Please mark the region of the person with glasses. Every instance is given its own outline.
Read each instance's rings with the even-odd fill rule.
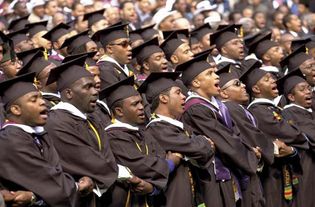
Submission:
[[[22,62],[14,55],[13,59],[10,58],[12,57],[6,56],[0,62],[0,70],[2,71],[5,78],[6,79],[15,77],[16,73],[20,70],[22,66]]]
[[[291,206],[291,204],[299,201],[297,193],[297,189],[302,181],[301,180],[301,165],[304,165],[299,159],[300,155],[303,156],[308,147],[307,139],[298,127],[294,124],[286,119],[282,109],[278,107],[274,102],[274,98],[279,95],[278,86],[275,78],[272,74],[260,69],[257,61],[252,63],[243,75],[241,79],[245,84],[248,92],[253,99],[247,108],[253,115],[257,121],[257,127],[265,134],[267,138],[273,142],[277,142],[279,140],[285,143],[285,145],[277,143],[274,149],[275,158],[273,164],[265,168],[265,170],[261,175],[262,184],[266,201],[266,206]]]
[[[190,126],[196,134],[208,136],[214,142],[215,148],[215,157],[210,169],[210,176],[200,176],[201,187],[203,194],[204,203],[208,206],[226,207],[239,205],[242,201],[242,194],[241,189],[245,188],[248,182],[249,176],[255,174],[257,169],[258,161],[253,150],[243,143],[241,138],[233,128],[233,122],[225,105],[216,98],[219,94],[220,89],[219,84],[219,76],[214,72],[217,70],[216,65],[213,59],[208,59],[208,52],[189,61],[177,66],[176,71],[181,71],[182,75],[181,79],[185,85],[191,91],[185,102],[185,107],[182,119],[183,123]]]
[[[312,100],[313,98],[312,105],[312,109],[314,114],[315,108],[315,89],[314,91],[315,83],[315,60],[312,56],[308,54],[305,45],[300,46],[300,47],[284,58],[282,60],[280,63],[283,68],[287,67],[287,72],[289,73],[298,68],[299,68],[304,76],[309,85],[312,87]]]
[[[286,75],[280,82],[280,87],[283,92],[284,96],[289,100],[289,104],[285,106],[283,112],[287,115],[287,119],[291,122],[295,123],[307,137],[309,146],[310,149],[305,152],[305,154],[301,155],[301,160],[303,163],[303,174],[302,181],[299,188],[298,194],[303,202],[302,205],[306,207],[314,206],[315,201],[314,197],[310,195],[310,191],[311,192],[315,183],[315,179],[313,173],[315,169],[315,164],[314,159],[312,159],[315,148],[315,120],[312,114],[312,87],[308,84],[300,70],[297,69]]]
[[[93,35],[92,39],[101,43],[105,51],[105,55],[100,58],[98,62],[101,74],[100,73],[101,83],[101,88],[104,88],[119,81],[131,76],[134,74],[133,70],[127,65],[131,63],[132,57],[132,52],[131,43],[129,37],[129,33],[128,24],[122,24],[121,22],[102,30],[100,30]]]

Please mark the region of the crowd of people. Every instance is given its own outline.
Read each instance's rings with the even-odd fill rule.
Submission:
[[[1,2],[0,33],[0,206],[101,207],[153,206],[208,207],[314,207],[315,169],[314,151],[315,147],[315,37],[315,2],[298,0],[242,0],[238,1],[216,0],[80,0],[53,0],[7,1]]]

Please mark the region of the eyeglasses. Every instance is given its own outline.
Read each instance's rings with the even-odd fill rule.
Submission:
[[[224,86],[223,88],[222,86],[222,90],[226,89],[231,86],[241,87],[242,86],[242,82],[239,80],[234,80],[233,82],[229,84]]]
[[[110,43],[110,45],[118,45],[124,47],[122,48],[126,48],[131,45],[132,42],[130,41],[126,41],[128,40],[118,43]]]
[[[0,64],[1,67],[5,67],[10,65],[14,66],[14,65],[18,64],[22,65],[22,61],[17,59],[13,60],[9,60]]]
[[[305,67],[303,68],[306,70],[313,70],[311,69],[315,70],[315,64],[314,63],[309,65],[308,65]]]

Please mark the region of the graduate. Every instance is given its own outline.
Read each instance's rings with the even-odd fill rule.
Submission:
[[[45,48],[45,52],[48,56],[48,50],[49,52],[52,48],[52,46],[51,42],[41,36],[45,35],[48,32],[47,27],[47,25],[48,21],[42,21],[40,22],[30,23],[26,25],[26,27],[28,31],[28,35],[30,39],[31,39],[33,43],[35,48],[37,48],[41,47]],[[48,58],[47,56],[46,60]]]
[[[47,134],[43,127],[47,119],[47,109],[38,89],[33,84],[35,73],[29,73],[0,83],[1,93],[1,97],[5,107],[7,120],[0,132],[0,156],[2,169],[0,173],[0,181],[6,189],[13,191],[22,190],[31,191],[30,199],[24,200],[24,204],[31,206],[42,205],[39,203],[44,203],[49,206],[56,206],[73,207],[78,206],[76,202],[80,195],[85,196],[91,192],[94,186],[93,182],[90,178],[83,175],[76,178],[77,182],[68,174],[64,172],[61,166],[59,157],[50,138]]]
[[[257,121],[259,129],[266,134],[266,136],[274,142],[278,139],[286,144],[277,149],[275,145],[275,154],[279,154],[279,156],[262,177],[262,181],[266,200],[266,206],[291,206],[297,205],[296,195],[298,184],[298,180],[301,175],[301,167],[299,159],[299,151],[302,150],[308,149],[307,139],[295,125],[291,124],[285,120],[282,114],[282,110],[275,105],[273,99],[278,96],[278,90],[275,78],[272,74],[260,69],[257,66],[256,62],[253,62],[241,79],[245,84],[249,93],[254,99],[248,106],[249,111],[254,115]]]
[[[27,33],[27,29],[22,29],[17,31],[7,34],[7,36],[13,41],[14,47],[14,51],[17,52],[21,52],[27,50],[33,49],[34,48],[34,44],[33,43],[30,39],[26,34]]]
[[[84,14],[84,16],[83,21],[87,20],[88,24],[88,28],[90,28],[92,34],[93,34],[100,30],[104,29],[109,26],[108,22],[105,18],[104,15],[105,9],[101,9],[96,11]]]
[[[205,50],[209,49],[209,48],[212,43],[209,42],[209,35],[211,35],[214,31],[213,27],[212,29],[210,25],[210,24],[207,23],[195,29],[190,32],[192,36],[193,36],[198,40],[201,51],[205,51]]]
[[[43,97],[46,103],[46,105],[49,109],[55,105],[60,101],[60,96],[57,92],[57,88],[56,83],[51,83],[53,84],[46,85],[48,77],[49,74],[52,68],[56,67],[57,66],[53,63],[45,59],[44,54],[42,51],[38,50],[36,51],[38,52],[30,54],[24,53],[23,55],[28,56],[31,58],[27,61],[28,62],[24,61],[23,67],[18,71],[17,76],[28,73],[33,72],[35,72],[36,84],[37,88],[40,90]],[[23,59],[24,58],[25,59],[26,57],[22,57],[21,53],[19,56]]]
[[[100,41],[105,51],[105,55],[101,56],[98,62],[100,68],[101,76],[101,88],[105,88],[112,84],[122,80],[133,75],[134,74],[127,64],[131,63],[132,57],[131,45],[130,41],[129,36],[128,24],[118,24],[118,23],[114,25],[102,30],[100,30],[93,35],[92,39],[97,42]]]
[[[110,206],[113,186],[117,179],[118,173],[118,168],[109,146],[108,141],[103,132],[101,124],[95,119],[87,115],[95,110],[98,93],[94,86],[95,85],[93,75],[84,68],[86,56],[83,56],[63,64],[51,70],[47,81],[47,85],[57,81],[57,89],[60,93],[61,97],[61,101],[51,109],[45,128],[53,140],[57,151],[60,156],[63,169],[75,178],[79,177],[83,174],[91,177],[95,183],[97,193],[86,197],[80,200],[80,206]]]
[[[313,157],[314,149],[315,137],[314,139],[315,121],[312,115],[312,111],[311,107],[312,103],[312,91],[310,85],[306,81],[304,77],[299,69],[297,69],[288,74],[280,80],[278,82],[280,90],[288,100],[288,105],[285,106],[283,112],[286,118],[291,122],[295,123],[303,133],[307,136],[308,142],[310,149],[304,153],[300,153],[300,156],[303,168],[303,175],[301,179],[299,188],[298,195],[303,206],[309,207],[314,206],[315,202],[314,197],[308,194],[313,190],[315,182],[313,174],[315,165]]]
[[[185,96],[182,93],[175,80],[179,77],[179,73],[167,73],[151,73],[144,83],[139,87],[138,91],[145,94],[147,99],[151,105],[153,114],[149,123],[146,127],[146,132],[150,133],[159,143],[166,152],[171,151],[180,153],[184,158],[182,159],[180,164],[170,176],[167,188],[164,193],[166,199],[160,202],[162,206],[179,206],[186,207],[197,206],[203,203],[201,196],[199,178],[194,173],[198,173],[192,164],[194,161],[198,163],[198,168],[202,169],[206,175],[211,164],[214,153],[214,146],[212,141],[204,136],[196,136],[189,130],[178,119],[184,111]],[[189,159],[193,160],[190,163]]]
[[[100,93],[100,99],[106,98],[108,105],[112,112],[113,116],[113,123],[105,128],[106,133],[106,137],[109,141],[112,150],[116,159],[117,163],[129,167],[133,174],[143,180],[141,184],[144,188],[137,190],[133,193],[129,191],[125,188],[121,188],[121,193],[117,194],[121,202],[121,206],[152,206],[155,202],[157,193],[165,189],[168,181],[169,175],[179,163],[181,158],[177,154],[170,152],[166,153],[154,138],[149,134],[142,131],[141,125],[143,126],[145,120],[144,109],[141,96],[134,87],[134,77],[130,77],[106,88]]]
[[[193,128],[194,132],[199,135],[204,135],[212,140],[216,146],[215,160],[211,168],[211,178],[207,177],[202,180],[203,196],[206,206],[235,206],[241,204],[241,189],[246,188],[248,182],[249,176],[256,173],[258,162],[254,151],[246,146],[238,135],[233,132],[233,122],[225,105],[214,97],[219,95],[219,78],[215,72],[217,69],[213,59],[210,63],[207,60],[208,54],[204,54],[180,65],[176,69],[176,71],[182,71],[182,81],[191,91],[185,103],[185,111],[182,118],[183,122]]]

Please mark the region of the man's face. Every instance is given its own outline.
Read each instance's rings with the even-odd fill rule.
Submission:
[[[98,48],[96,43],[94,41],[90,41],[86,43],[86,52],[93,52],[97,51],[97,52],[93,58],[93,60],[97,61],[99,59],[100,55],[99,51],[98,53]]]
[[[312,90],[310,85],[305,81],[298,84],[293,88],[291,92],[288,96],[289,100],[294,103],[305,108],[311,108],[312,104]]]
[[[45,14],[45,10],[43,5],[39,6],[37,6],[33,8],[33,10],[34,14],[41,18],[43,18]]]
[[[25,40],[24,40],[19,43],[15,45],[15,48],[19,51],[17,52],[22,52],[24,51],[33,49],[34,47],[33,41],[29,39]]]
[[[154,53],[148,58],[147,59],[144,63],[144,65],[146,64],[145,68],[151,72],[166,72],[168,67],[167,65],[167,61],[164,52],[158,52]]]
[[[77,4],[73,11],[72,10],[72,14],[74,17],[83,16],[84,14],[84,6],[81,4]]]
[[[306,80],[311,86],[315,86],[315,60],[312,58],[309,59],[305,61],[300,65],[300,69],[303,74],[305,75],[306,79]]]
[[[132,23],[137,22],[137,18],[138,18],[135,8],[134,4],[130,2],[129,2],[125,4],[123,9],[122,10],[122,18],[125,20],[132,22]]]
[[[159,28],[161,30],[172,30],[175,26],[175,19],[173,15],[171,15],[167,17],[160,23]]]
[[[114,59],[119,63],[122,64],[129,64],[132,58],[132,50],[130,42],[131,41],[127,38],[121,38],[116,40],[115,40],[108,45],[110,47],[111,47],[112,54],[111,54]]]
[[[283,24],[283,19],[284,15],[282,13],[278,13],[275,18],[273,22],[274,25],[280,29],[284,29],[285,28]]]
[[[260,79],[256,84],[257,87],[259,88],[262,98],[271,99],[273,99],[277,97],[279,92],[278,91],[277,87],[276,80],[272,74],[268,73]]]
[[[142,102],[142,99],[140,95],[136,95],[138,96],[132,96],[123,100],[122,109],[123,117],[126,122],[132,125],[140,125],[144,123],[145,122],[145,118],[144,109]]]
[[[49,2],[46,8],[45,9],[45,13],[48,15],[53,15],[58,12],[59,9],[56,1],[49,1]]]
[[[149,0],[139,0],[139,7],[143,13],[150,13],[151,11],[151,4]]]
[[[56,83],[51,84],[48,86],[46,86],[47,80],[50,72],[52,68],[56,67],[57,66],[53,63],[51,63],[51,64],[47,66],[38,74],[36,78],[37,78],[37,79],[40,83],[41,84],[37,87],[41,90],[44,88],[48,88],[51,90],[48,90],[54,92],[58,90],[57,89]]]
[[[291,34],[284,34],[283,36],[282,34],[280,41],[280,45],[283,49],[286,54],[290,54],[291,52],[291,43],[294,38]]]
[[[195,28],[198,28],[204,24],[204,20],[205,18],[203,14],[197,14],[194,18],[194,22]]]
[[[80,110],[81,112],[86,113],[91,113],[95,110],[96,104],[96,102],[98,98],[98,93],[95,87],[94,77],[84,77],[74,82],[71,87],[72,96],[70,102]]]
[[[238,38],[234,39],[233,39],[224,44],[224,46],[222,48],[222,53],[226,56],[231,59],[240,61],[244,59],[245,55],[244,57],[244,45],[242,40]]]
[[[21,69],[22,65],[21,61],[20,61],[17,59],[13,60],[15,61],[9,60],[0,64],[0,66],[3,72],[7,78],[11,78],[15,77],[16,73]]]
[[[249,98],[248,94],[246,91],[245,86],[241,81],[237,79],[233,79],[226,83],[221,89],[221,90],[225,92],[225,93],[228,97],[228,100],[241,104],[245,104],[248,102]]]
[[[100,20],[95,23],[91,26],[92,32],[94,33],[98,31],[106,28],[107,26],[108,28],[108,24],[107,20],[103,19],[101,20]]]
[[[28,13],[27,9],[26,4],[25,2],[18,2],[16,5],[15,12],[18,16],[23,17],[21,16],[26,16]]]
[[[274,66],[278,67],[280,66],[280,62],[284,56],[283,50],[280,46],[276,46],[271,48],[266,52],[266,56],[267,54],[270,58],[270,61],[273,67]]]
[[[206,34],[202,37],[200,41],[201,45],[202,51],[206,50],[210,48],[210,39],[209,37],[211,33],[208,33]]]
[[[75,25],[75,29],[79,32],[82,32],[88,29],[88,22],[87,20],[83,21],[83,16],[79,16],[76,18],[78,18]]]
[[[206,97],[206,98],[210,98],[210,97],[219,95],[220,88],[219,85],[219,77],[215,72],[217,69],[215,65],[215,63],[211,63],[212,66],[208,69],[199,74],[195,79],[195,80],[199,81],[200,85],[200,89],[202,92]]]
[[[94,76],[95,88],[98,92],[101,90],[100,85],[101,87],[100,71],[98,66],[89,66],[87,70]]]
[[[16,104],[17,105],[18,105],[20,109],[20,113],[19,117],[23,124],[33,127],[38,126],[42,126],[46,124],[46,121],[48,117],[47,114],[47,108],[45,104],[45,101],[43,100],[39,91],[34,91],[28,93],[21,97],[17,99]],[[9,107],[16,105],[14,104]]]
[[[177,58],[176,57],[176,62],[172,61],[174,63],[172,64],[177,64],[177,65],[185,62],[191,59],[192,59],[194,54],[192,52],[188,43],[184,43],[182,44],[175,50],[174,54]]]
[[[265,13],[263,13],[259,12],[261,13],[257,13],[254,18],[256,26],[260,29],[261,29],[265,28],[266,24],[266,18],[264,14]]]
[[[202,50],[200,43],[199,42],[195,44],[192,44],[191,47],[191,51],[194,53],[192,54],[197,54],[203,51]]]
[[[105,14],[105,16],[109,23],[109,25],[112,25],[116,23],[120,20],[119,11],[120,10],[116,7],[108,7],[110,8],[106,9]]]
[[[302,26],[301,21],[298,17],[299,16],[293,15],[292,14],[290,20],[287,24],[288,28],[293,31],[299,33],[297,32],[301,32],[302,27],[300,26]]]
[[[180,88],[176,86],[174,86],[170,89],[169,94],[170,95],[166,95],[168,100],[168,103],[167,103],[169,111],[171,112],[174,117],[179,118],[184,112],[185,100],[186,98],[182,93]]]

